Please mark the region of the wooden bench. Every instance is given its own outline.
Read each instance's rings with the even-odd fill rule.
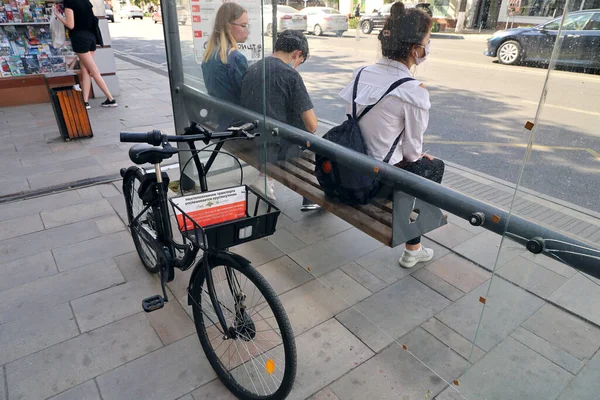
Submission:
[[[438,208],[399,191],[394,191],[394,202],[383,199],[374,199],[369,204],[352,206],[335,202],[326,197],[314,175],[314,163],[313,154],[306,153],[298,158],[292,158],[274,163],[267,163],[266,168],[267,175],[299,194],[318,204],[325,210],[339,217],[387,246],[394,247],[407,241],[437,228],[448,223]],[[255,148],[247,142],[228,142],[224,147],[241,160],[257,169],[262,170],[260,159],[257,155]]]

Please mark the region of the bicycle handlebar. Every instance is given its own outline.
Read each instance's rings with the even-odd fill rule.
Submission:
[[[167,135],[158,130],[153,130],[145,133],[127,132],[120,132],[120,142],[145,143],[155,146],[170,142],[186,142],[203,141],[207,142],[213,139],[229,138],[242,135],[249,139],[253,139],[261,134],[255,134],[249,133],[258,126],[258,120],[250,123],[246,123],[240,126],[234,126],[230,127],[224,132],[217,132],[213,133],[204,128],[200,127],[194,122],[186,129],[184,135]]]

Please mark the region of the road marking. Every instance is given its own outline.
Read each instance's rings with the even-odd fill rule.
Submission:
[[[568,107],[545,103],[543,107],[550,107],[559,109],[572,112],[576,112],[589,115],[596,116],[600,116],[600,112],[597,112],[584,110]],[[529,104],[536,105],[536,106],[540,103],[536,101],[532,101],[523,99],[522,102]]]
[[[425,140],[425,143],[430,144],[456,145],[471,146],[507,147],[514,148],[527,148],[529,144],[523,143],[508,143],[486,142],[453,141],[435,140]],[[600,163],[600,153],[590,148],[585,148],[566,146],[554,146],[535,144],[533,146],[534,150],[550,151],[554,150],[575,151],[586,151]]]
[[[527,67],[505,66],[493,64],[490,59],[490,64],[484,64],[468,62],[458,61],[454,59],[447,59],[432,57],[427,60],[435,62],[457,66],[464,66],[496,70],[506,72],[514,72],[520,74],[526,74],[540,76],[545,76],[548,71],[545,69],[528,69]],[[580,81],[585,80],[596,83],[596,82],[600,83],[600,76],[596,76],[587,74],[587,75],[581,73],[574,75],[570,72],[553,70],[552,75],[567,79]]]

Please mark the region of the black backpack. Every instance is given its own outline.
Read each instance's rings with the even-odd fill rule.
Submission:
[[[365,204],[375,197],[381,188],[381,184],[378,178],[364,175],[344,165],[337,164],[334,160],[316,154],[315,174],[321,187],[326,195],[342,203],[349,204]],[[405,82],[413,80],[413,78],[403,78],[392,84],[380,99],[376,103],[365,108],[360,116],[356,117],[356,98],[359,79],[363,69],[359,71],[354,82],[352,104],[352,115],[347,115],[348,119],[341,124],[328,131],[323,138],[354,151],[367,155],[365,143],[358,123],[360,119],[392,91]],[[388,163],[401,137],[403,130],[395,140],[383,162]]]

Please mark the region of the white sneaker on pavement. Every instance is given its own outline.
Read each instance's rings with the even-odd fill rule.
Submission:
[[[264,182],[265,178],[264,175],[259,175],[249,186],[257,192],[261,194],[265,194],[265,189]],[[276,201],[274,190],[274,179],[267,177],[266,194],[267,199],[272,202]]]
[[[433,257],[434,253],[433,249],[423,247],[422,245],[416,254],[411,254],[405,249],[401,257],[398,262],[402,267],[406,268],[410,268],[414,267],[417,263],[430,261]]]

